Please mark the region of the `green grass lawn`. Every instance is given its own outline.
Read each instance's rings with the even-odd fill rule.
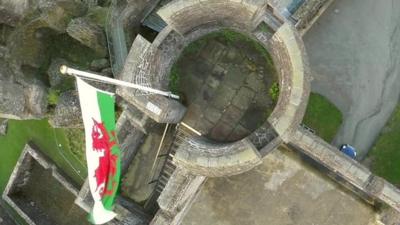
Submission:
[[[28,141],[32,141],[39,147],[42,152],[48,156],[71,178],[78,184],[82,184],[86,175],[86,170],[84,164],[75,156],[72,153],[69,142],[64,130],[60,129],[54,129],[48,124],[47,120],[36,120],[22,121],[10,120],[9,122],[8,131],[6,136],[0,136],[0,194],[4,189],[5,187],[23,148]],[[61,143],[61,147],[57,146]]]
[[[303,119],[303,123],[314,130],[315,130],[316,134],[322,138],[329,143],[333,140],[339,128],[342,123],[342,115],[340,111],[330,101],[324,97],[320,95],[315,93],[311,93],[305,116]]]
[[[374,173],[386,179],[390,182],[398,186],[400,185],[400,105],[395,110],[391,118],[381,132],[379,137],[373,147],[370,151],[368,156],[372,158],[372,163],[371,168]]]

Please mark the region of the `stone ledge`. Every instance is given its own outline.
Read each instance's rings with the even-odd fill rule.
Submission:
[[[270,46],[273,50],[273,54],[275,64],[280,75],[280,94],[277,106],[276,107],[268,120],[269,120],[272,125],[283,141],[288,142],[292,133],[296,130],[298,126],[301,122],[305,112],[310,91],[310,80],[308,62],[304,47],[300,37],[296,32],[293,26],[286,23],[280,27],[273,37],[270,42]]]
[[[160,209],[157,213],[153,220],[151,221],[150,225],[178,225],[181,221],[184,216],[193,203],[201,188],[207,179],[206,177],[202,176],[195,175],[184,168],[178,167],[174,172],[171,177],[164,190],[157,201],[159,203]]]
[[[158,13],[162,19],[175,29],[178,33],[183,34],[191,31],[198,26],[212,22],[216,22],[223,26],[236,27],[249,30],[253,30],[261,20],[267,4],[265,0],[256,0],[258,1],[250,0],[243,1],[231,0],[178,0],[170,3],[159,10]]]
[[[8,204],[24,219],[27,224],[32,225],[36,224],[30,217],[27,213],[22,210],[10,196],[14,190],[26,185],[30,176],[30,171],[31,164],[35,161],[42,167],[47,170],[50,169],[52,173],[52,177],[74,196],[78,196],[78,190],[73,184],[68,181],[68,179],[61,174],[58,169],[52,162],[48,160],[46,156],[36,150],[29,144],[27,144],[21,154],[11,175],[4,191],[2,197],[5,201]]]
[[[158,123],[178,123],[182,118],[186,111],[185,107],[175,100],[169,99],[163,96],[143,93],[139,93],[134,90],[126,88],[118,87],[117,90],[117,94],[123,97],[128,102],[136,107]],[[138,83],[142,77],[149,79],[149,86],[151,83],[150,79],[151,69],[151,65],[153,65],[154,53],[149,42],[139,35],[138,35],[133,44],[130,51],[123,69],[119,77],[118,78],[122,80],[134,83]]]
[[[397,211],[400,212],[400,190],[393,185],[381,178],[372,174],[368,169],[354,160],[353,160],[341,152],[335,147],[327,143],[320,138],[300,128],[299,128],[292,137],[289,144],[294,146],[321,165],[333,172],[337,176],[341,177],[359,191],[373,199],[380,201],[390,206]]]
[[[188,140],[178,148],[174,158],[174,162],[192,172],[192,173],[204,176],[213,177],[231,176],[243,173],[253,168],[261,163],[261,156],[255,147],[247,138],[237,142],[229,144],[215,144],[210,142],[204,138],[192,138]]]

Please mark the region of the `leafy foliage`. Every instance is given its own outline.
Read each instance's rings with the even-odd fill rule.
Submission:
[[[58,101],[59,101],[60,91],[58,90],[53,89],[49,89],[48,96],[47,94],[48,105],[53,106],[57,105]]]
[[[276,82],[274,82],[271,86],[269,90],[269,94],[271,98],[274,102],[277,102],[279,97],[280,90],[279,88],[279,84]]]

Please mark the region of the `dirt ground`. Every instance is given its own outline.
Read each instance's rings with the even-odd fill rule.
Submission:
[[[312,83],[312,89],[328,98],[343,112],[344,122],[334,142],[336,145],[347,143],[354,145],[358,150],[358,157],[363,159],[391,114],[398,101],[400,90],[400,76],[399,71],[400,57],[400,1],[392,0],[336,0],[320,18],[319,20],[305,36],[304,40],[309,57],[314,79]]]

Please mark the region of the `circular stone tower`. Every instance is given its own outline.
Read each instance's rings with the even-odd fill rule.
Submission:
[[[192,200],[207,177],[218,177],[235,175],[248,171],[261,163],[262,157],[284,142],[288,142],[300,124],[304,115],[310,90],[310,78],[307,58],[301,38],[294,27],[285,21],[279,14],[275,14],[272,7],[268,5],[266,0],[174,0],[159,10],[158,14],[168,25],[158,35],[152,43],[140,36],[136,37],[129,54],[124,68],[119,78],[128,81],[133,81],[144,74],[148,75],[152,87],[164,89],[168,88],[171,69],[187,45],[208,34],[225,29],[233,30],[256,42],[268,51],[272,59],[278,79],[279,89],[279,96],[274,107],[267,120],[246,136],[232,142],[217,142],[206,136],[196,135],[186,137],[185,141],[179,143],[173,161],[177,168],[168,183],[158,200],[160,208],[159,212],[153,220],[151,224],[179,224],[186,208],[190,206]],[[170,99],[156,99],[150,96],[134,96],[128,89],[120,88],[117,91],[119,95],[158,122],[167,123],[185,121],[191,112],[183,112],[175,107],[185,108]],[[198,123],[202,124],[200,117]]]

